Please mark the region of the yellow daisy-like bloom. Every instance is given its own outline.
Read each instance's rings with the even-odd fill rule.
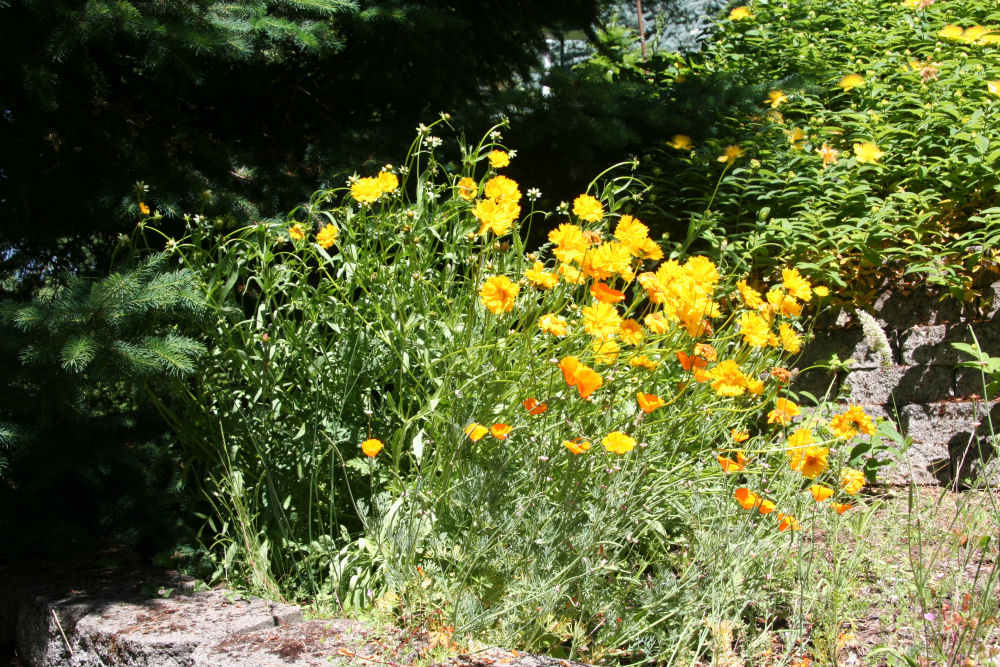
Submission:
[[[554,273],[545,271],[543,262],[535,261],[532,268],[525,270],[525,278],[535,287],[543,290],[550,289],[558,285],[558,278]]]
[[[639,406],[644,413],[649,413],[665,405],[665,401],[660,397],[654,394],[645,394],[641,392],[637,392],[636,398]]]
[[[289,229],[288,233],[290,238],[296,240],[305,240],[305,234],[300,224],[296,223]]]
[[[788,452],[790,459],[790,467],[797,472],[810,479],[814,479],[827,469],[829,450],[824,447],[811,445],[806,447],[790,449]],[[791,437],[789,441],[791,444]]]
[[[590,195],[584,194],[579,196],[574,200],[573,207],[573,213],[582,220],[586,221],[595,222],[599,221],[603,218],[604,214],[603,206],[600,201]]]
[[[774,287],[766,295],[766,299],[772,312],[779,313],[784,316],[797,317],[801,314],[802,306],[795,298],[787,294],[783,288]]]
[[[746,344],[755,347],[763,347],[769,345],[773,336],[770,326],[766,320],[757,313],[749,312],[741,315],[738,322],[743,339]]]
[[[507,200],[486,199],[478,202],[472,211],[473,215],[480,223],[479,235],[486,235],[489,231],[498,236],[504,235],[511,229],[513,222],[520,214],[520,204]]]
[[[518,285],[505,276],[492,276],[485,281],[479,292],[480,300],[485,307],[492,313],[497,315],[512,311],[520,289]]]
[[[477,184],[475,180],[469,177],[462,177],[457,184],[457,194],[463,199],[467,201],[471,201],[476,197],[477,191]]]
[[[875,426],[870,416],[866,414],[860,405],[850,405],[846,411],[833,417],[830,423],[830,430],[839,438],[850,440],[860,433],[867,435],[875,434]]]
[[[517,182],[503,175],[498,175],[487,181],[484,186],[484,197],[500,201],[504,201],[519,202],[522,196]]]
[[[1000,97],[1000,80],[993,80],[987,82],[987,87],[988,93],[994,96]]]
[[[776,423],[782,425],[786,425],[790,423],[793,418],[801,414],[801,409],[793,402],[784,398],[778,398],[775,402],[775,408],[768,413],[767,424]]]
[[[464,433],[469,436],[470,440],[474,441],[478,441],[488,433],[489,433],[489,429],[483,425],[473,422],[464,429]]]
[[[843,77],[837,85],[842,88],[844,92],[848,92],[853,89],[865,85],[865,79],[861,75],[854,73],[849,73]]]
[[[728,165],[734,164],[737,159],[743,157],[745,154],[745,150],[738,145],[728,145],[724,150],[723,154],[718,157],[716,161],[725,163]]]
[[[767,101],[773,110],[789,99],[782,90],[774,90],[769,92]]]
[[[833,148],[827,143],[823,143],[821,147],[815,150],[822,157],[822,165],[824,169],[828,166],[837,162],[837,156],[840,152],[838,150]]]
[[[640,324],[635,319],[624,319],[619,327],[618,335],[622,342],[628,345],[632,345],[636,346],[641,344],[644,337],[644,333]]]
[[[489,153],[488,157],[490,165],[494,169],[506,167],[510,164],[510,158],[508,153],[500,150],[493,150]]]
[[[937,35],[943,39],[952,40],[962,40],[964,36],[964,31],[959,25],[950,24],[941,28]]]
[[[620,352],[620,346],[612,339],[602,339],[592,341],[592,347],[595,363],[604,365],[613,364],[618,357]]]
[[[362,450],[365,455],[369,457],[375,457],[382,449],[384,445],[379,439],[369,439],[364,441],[361,445]]]
[[[746,376],[734,360],[723,360],[707,373],[711,381],[710,385],[718,395],[734,397],[742,395],[746,389]]]
[[[602,439],[602,444],[607,451],[622,455],[632,450],[637,445],[636,441],[625,433],[615,431],[610,433]]]
[[[857,470],[845,467],[841,471],[841,488],[849,495],[855,495],[865,486],[865,474]]]
[[[590,245],[583,232],[579,226],[568,223],[562,223],[555,229],[548,232],[548,240],[555,245],[553,252],[556,258],[565,263],[581,262]]]
[[[795,354],[801,350],[802,344],[802,338],[789,324],[782,322],[779,326],[779,337],[783,348],[790,353]]]
[[[651,241],[648,236],[649,230],[647,226],[637,219],[630,215],[623,215],[615,228],[614,236],[627,247],[633,256],[649,259],[655,259],[649,255],[658,251],[662,259],[662,251],[656,243]]]
[[[559,268],[558,271],[564,281],[571,284],[581,285],[586,283],[586,277],[583,272],[570,264],[562,263]]]
[[[581,311],[583,318],[585,331],[594,338],[601,339],[613,338],[617,333],[622,322],[621,317],[613,304],[599,302],[591,306],[584,307]]]
[[[650,331],[655,334],[664,334],[670,331],[671,327],[669,323],[662,313],[656,312],[647,315],[644,317],[643,322]]]
[[[148,205],[143,202],[139,202],[138,207],[141,214],[145,216],[150,214],[151,211]]]
[[[567,336],[568,330],[568,322],[563,318],[554,314],[545,314],[539,320],[539,328],[544,332],[559,337]]]
[[[561,442],[571,453],[578,455],[587,452],[591,447],[591,443],[582,438],[577,438],[573,440],[565,440]]]
[[[397,189],[399,185],[398,177],[394,174],[383,171],[376,176],[376,182],[382,193],[385,194],[391,193]]]
[[[748,285],[744,279],[737,282],[737,288],[742,299],[747,308],[757,310],[764,303],[760,293],[756,290]]]
[[[364,204],[373,203],[381,197],[384,191],[377,178],[367,177],[357,179],[351,184],[350,191],[353,198],[360,203]]]
[[[729,20],[735,21],[746,20],[753,18],[753,15],[748,6],[737,6],[731,10],[728,16]]]
[[[809,301],[812,295],[810,282],[799,273],[798,269],[793,267],[782,269],[783,286],[789,295],[797,299],[804,301]]]
[[[316,243],[326,250],[336,243],[339,233],[337,227],[332,224],[327,224],[316,234]]]
[[[858,163],[870,163],[875,164],[884,154],[877,145],[871,142],[853,143],[853,149]]]
[[[750,436],[748,432],[739,430],[735,428],[730,430],[730,436],[734,442],[739,443],[745,442]]]
[[[630,359],[630,366],[637,368],[643,368],[649,370],[656,370],[659,364],[655,362],[645,355],[639,355]]]
[[[627,245],[615,241],[601,244],[588,252],[583,258],[582,269],[587,276],[600,280],[605,280],[617,274],[628,281],[634,278],[634,271],[632,265],[632,256]]]
[[[691,137],[681,134],[676,134],[672,136],[671,140],[667,142],[667,145],[678,150],[693,150],[694,146]]]

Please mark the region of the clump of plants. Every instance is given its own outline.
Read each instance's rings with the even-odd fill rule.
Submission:
[[[857,407],[805,415],[788,388],[787,363],[809,336],[811,317],[830,293],[793,266],[782,267],[766,283],[727,273],[704,255],[668,255],[641,220],[636,195],[643,189],[624,165],[610,169],[554,212],[535,209],[539,194],[503,174],[517,153],[502,146],[499,128],[474,145],[458,144],[459,160],[442,159],[446,118],[420,130],[404,161],[316,194],[288,218],[225,231],[201,217],[189,218],[186,237],[164,240],[170,254],[195,273],[215,316],[203,332],[209,347],[187,401],[169,414],[216,509],[208,519],[221,579],[336,610],[371,609],[405,619],[430,619],[454,641],[489,638],[565,656],[689,662],[739,646],[749,654],[772,649],[774,636],[802,637],[815,602],[801,558],[813,549],[812,532],[852,521],[864,505],[858,495],[878,461],[880,437],[888,433]],[[548,243],[529,250],[521,239],[541,225]]]
[[[689,247],[698,248],[738,270],[765,271],[791,263],[832,287],[846,300],[870,301],[886,282],[908,285],[926,282],[967,301],[998,269],[996,248],[1000,235],[1000,187],[995,166],[1000,156],[1000,20],[993,2],[843,0],[774,2],[763,0],[730,9],[718,22],[716,34],[703,51],[655,70],[664,106],[688,110],[688,119],[678,119],[672,135],[650,150],[655,202]]]

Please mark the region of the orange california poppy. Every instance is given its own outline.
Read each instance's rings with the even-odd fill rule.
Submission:
[[[737,451],[735,460],[721,455],[717,455],[717,459],[724,473],[729,474],[742,471],[745,467],[746,459],[741,451]]]
[[[502,440],[506,440],[507,436],[513,429],[513,427],[507,424],[501,423],[496,423],[491,426],[490,429],[491,434],[496,438]]]
[[[547,411],[547,404],[538,402],[536,398],[530,397],[522,401],[522,404],[529,414],[534,416],[542,414]]]
[[[649,413],[665,405],[663,399],[656,395],[652,394],[645,394],[641,392],[637,392],[637,401],[640,407],[645,413]]]
[[[464,431],[472,441],[477,441],[483,437],[489,432],[488,428],[480,424],[473,422],[466,427]]]

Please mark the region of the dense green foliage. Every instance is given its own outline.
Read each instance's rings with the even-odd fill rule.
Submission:
[[[1000,241],[1000,181],[995,167],[1000,156],[1000,15],[991,1],[886,3],[880,0],[803,2],[757,2],[749,6],[748,16],[722,19],[717,33],[702,52],[654,71],[660,102],[687,115],[659,140],[645,166],[654,181],[654,197],[673,233],[736,266],[763,272],[791,261],[816,278],[868,300],[885,280],[925,281],[951,291],[958,298],[970,297],[978,278],[997,269],[996,247]],[[726,165],[717,161],[730,144],[745,153]],[[693,148],[666,145],[676,133],[692,138]],[[869,158],[857,151],[870,143],[876,150]]]

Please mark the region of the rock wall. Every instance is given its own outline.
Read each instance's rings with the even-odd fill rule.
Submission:
[[[869,414],[893,420],[903,434],[914,439],[905,461],[886,471],[885,482],[903,484],[911,480],[918,484],[962,485],[980,473],[984,465],[992,472],[1000,469],[992,427],[1000,435],[1000,399],[985,401],[981,374],[973,369],[955,367],[968,357],[951,346],[953,342],[973,343],[973,335],[985,353],[1000,357],[1000,280],[984,289],[986,307],[973,307],[940,296],[925,288],[903,291],[887,291],[874,305],[873,314],[888,338],[892,364],[884,368],[867,343],[857,316],[844,308],[822,313],[811,340],[796,365],[800,372],[791,389],[821,397],[828,393],[842,403],[861,404]],[[834,373],[813,368],[835,354],[842,360],[854,359],[848,371]]]

